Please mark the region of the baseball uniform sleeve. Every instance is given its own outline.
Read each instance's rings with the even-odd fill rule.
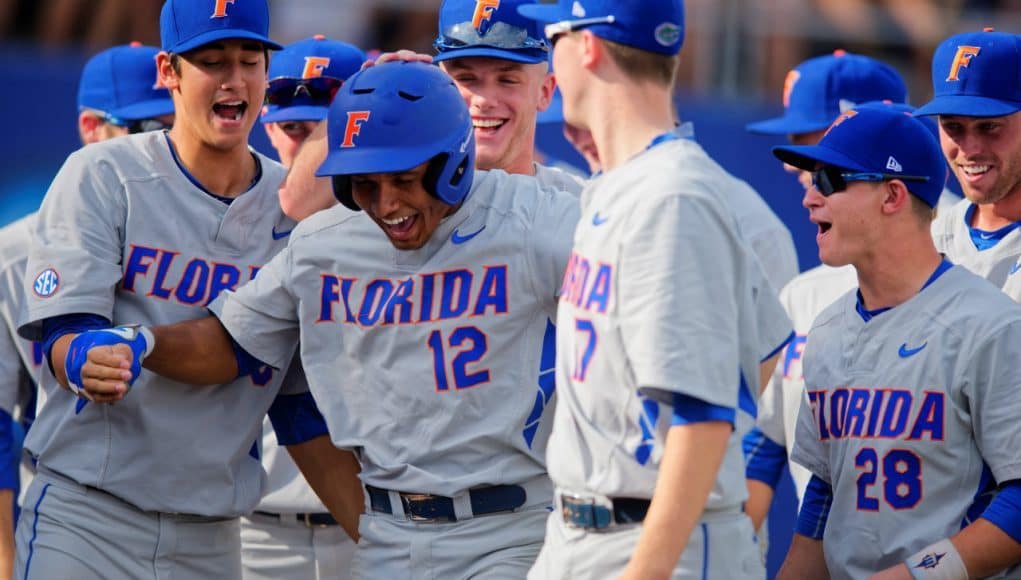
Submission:
[[[288,284],[291,268],[292,252],[290,247],[283,250],[261,269],[256,277],[236,291],[225,291],[208,307],[218,318],[237,343],[256,358],[277,369],[285,368],[290,361],[299,337],[298,303]]]
[[[784,426],[784,420],[785,414],[783,392],[783,364],[781,360],[776,366],[769,381],[758,402],[758,413],[756,419],[756,427],[770,439],[778,444],[786,446],[787,444]]]
[[[793,449],[790,460],[806,468],[826,483],[833,483],[827,459],[826,451],[822,444],[818,426],[810,401],[809,392],[810,387],[806,386],[798,416]]]
[[[531,231],[531,251],[532,271],[536,274],[533,278],[537,296],[544,299],[550,297],[549,288],[554,290],[557,297],[572,247],[573,236],[579,217],[579,207],[577,198],[565,192],[549,190],[545,190],[539,197],[539,207],[534,209]],[[555,310],[549,316],[555,320]]]
[[[756,287],[755,304],[759,334],[761,341],[760,360],[766,360],[777,354],[794,336],[792,323],[771,284],[765,276],[760,263],[756,259],[754,268],[755,276],[759,277]]]
[[[42,319],[71,313],[89,313],[112,319],[114,290],[121,277],[121,253],[124,237],[124,225],[127,213],[119,177],[106,159],[91,159],[81,150],[71,155],[56,176],[43,201],[34,235],[25,279],[28,308],[27,323],[19,331],[30,340],[39,340]]]
[[[632,212],[626,224],[617,280],[620,327],[627,363],[641,388],[686,394],[711,404],[733,408],[737,406],[739,382],[738,305],[738,268],[745,264],[739,253],[744,251],[734,233],[733,221],[720,205],[711,199],[699,196],[667,195],[644,211]]]
[[[1015,321],[993,333],[977,347],[968,360],[967,375],[961,383],[971,411],[974,436],[982,456],[992,472],[996,481],[1000,483],[1021,478],[1021,457],[1016,450],[1021,449],[1021,399],[1018,395],[1018,389],[1021,384],[1021,367],[1018,363],[1021,340],[1021,322]]]

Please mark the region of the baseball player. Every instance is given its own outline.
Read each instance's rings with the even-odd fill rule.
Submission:
[[[541,547],[553,492],[545,467],[545,446],[551,425],[557,298],[579,209],[575,195],[539,188],[535,178],[474,169],[474,132],[467,107],[449,76],[428,64],[396,62],[369,67],[348,79],[333,102],[328,121],[329,154],[319,173],[331,177],[342,206],[322,211],[298,224],[286,249],[264,267],[254,281],[235,291],[225,292],[209,306],[218,318],[153,328],[155,345],[145,367],[191,382],[208,382],[211,376],[235,372],[237,348],[273,366],[287,363],[287,347],[300,338],[302,362],[334,446],[357,451],[366,495],[352,577],[522,578]],[[304,439],[306,431],[321,433],[308,397],[295,400],[290,412],[269,415],[286,445]],[[119,387],[120,371],[107,374],[110,360],[84,369],[89,387],[103,393]]]
[[[485,170],[499,169],[512,174],[533,175],[542,186],[580,194],[584,181],[574,174],[535,162],[536,114],[549,106],[555,85],[548,63],[549,48],[535,24],[517,14],[517,7],[527,0],[444,0],[439,11],[439,34],[433,45],[437,52],[435,57],[406,50],[381,55],[375,62],[380,63],[396,60],[419,62],[437,62],[454,80],[470,111],[478,150],[476,158],[477,168]],[[314,185],[303,174],[281,189],[281,202],[290,217],[299,220],[336,202],[328,188]],[[310,158],[325,158],[325,140],[313,138],[307,146],[319,148],[319,152],[308,154]]]
[[[90,58],[82,71],[77,94],[79,132],[85,145],[135,130],[154,129],[173,119],[173,103],[167,90],[157,86],[155,59],[158,49],[133,43],[107,49]],[[0,313],[7,332],[0,333],[0,350],[6,355],[1,357],[3,367],[0,371],[0,426],[7,425],[13,414],[20,421],[22,429],[27,431],[36,409],[45,402],[45,394],[37,394],[37,385],[57,388],[44,364],[40,345],[17,336],[18,318],[25,304],[24,278],[31,237],[37,215],[33,213],[0,229]],[[0,471],[0,513],[0,577],[10,577],[14,562],[13,506],[15,488],[27,488],[32,472],[31,461],[22,461],[21,482],[18,481],[19,447],[9,437],[13,434],[4,432],[0,437],[0,446],[12,454],[3,453],[3,465],[14,467]],[[47,373],[46,380],[42,380],[38,373]]]
[[[265,0],[166,0],[161,13],[162,49],[156,61],[160,82],[170,90],[177,114],[171,131],[132,135],[88,146],[70,156],[54,180],[40,209],[26,273],[27,312],[20,333],[40,342],[57,379],[71,391],[56,391],[40,412],[25,444],[38,462],[38,474],[27,493],[17,532],[17,573],[19,578],[240,578],[239,514],[250,512],[262,495],[264,477],[255,446],[263,417],[283,381],[281,370],[257,367],[202,390],[182,389],[178,384],[144,372],[132,396],[111,407],[81,391],[80,369],[90,345],[109,333],[85,333],[125,322],[166,323],[203,316],[206,304],[223,291],[249,280],[287,241],[279,237],[295,225],[279,209],[275,190],[284,173],[281,166],[249,149],[247,141],[265,97],[267,50],[280,47],[268,39],[268,7]]]
[[[243,576],[247,579],[310,579],[347,577],[355,545],[300,474],[294,462],[278,443],[270,421],[266,418],[263,425],[260,456],[269,478],[265,493],[253,514],[241,517],[241,537]],[[317,36],[288,45],[273,55],[268,72],[270,82],[261,121],[284,166],[290,167],[302,143],[326,117],[330,103],[344,81],[360,68],[366,57],[356,46]]]
[[[1018,35],[988,30],[955,35],[942,42],[934,54],[932,67],[934,99],[917,110],[918,115],[938,115],[943,152],[962,189],[966,199],[937,217],[932,230],[937,249],[950,259],[1002,288],[1016,300],[1021,300],[1021,282],[1015,275],[1021,250],[1021,232],[1017,229],[1021,216],[1021,140],[1021,88],[1004,73],[1021,67],[1021,39]]]
[[[741,234],[725,191],[732,179],[694,142],[675,131],[671,95],[677,55],[683,39],[682,3],[563,2],[521,6],[521,14],[546,22],[567,123],[591,132],[603,172],[582,194],[583,209],[564,283],[557,325],[558,406],[547,458],[559,509],[549,517],[545,547],[530,574],[531,578],[765,577],[750,521],[740,508],[746,494],[739,438],[731,434],[738,408],[757,397],[763,344],[782,345],[791,330],[774,295],[752,286],[761,268]],[[760,313],[769,307],[784,323],[779,329],[758,324]]]
[[[793,445],[794,428],[803,390],[801,359],[805,337],[819,311],[855,285],[856,277],[852,267],[836,268],[822,265],[806,272],[781,288],[780,299],[793,323],[796,337],[784,350],[773,376],[762,397],[755,428],[745,438],[749,496],[746,509],[758,530],[767,515],[784,466],[788,464],[799,502],[810,475],[803,467],[786,462]],[[788,73],[783,87],[782,100],[784,111],[782,116],[749,124],[746,129],[753,134],[786,136],[792,145],[815,145],[833,121],[844,111],[869,101],[905,102],[907,89],[904,80],[896,70],[885,63],[869,57],[838,50],[831,54],[815,57],[802,62]],[[799,182],[806,189],[811,187],[811,173],[784,164],[785,170],[797,173]]]
[[[805,386],[792,459],[813,472],[804,496],[794,539],[779,578],[863,578],[878,572],[873,578],[964,578],[988,576],[1021,559],[1021,468],[1013,442],[1021,437],[1016,390],[1021,377],[1016,361],[1021,352],[1021,309],[984,280],[940,256],[928,232],[947,172],[936,138],[919,120],[890,109],[858,107],[841,114],[817,146],[778,146],[773,153],[783,162],[814,173],[815,187],[806,191],[803,203],[820,230],[817,236],[822,262],[834,266],[854,265],[859,286],[819,313],[808,336],[803,361]],[[1001,491],[991,503],[975,501],[991,484]]]

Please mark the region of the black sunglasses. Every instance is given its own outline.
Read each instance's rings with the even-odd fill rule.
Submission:
[[[130,134],[146,133],[146,132],[166,130],[172,128],[172,123],[166,123],[157,118],[149,118],[130,122],[127,126]]]
[[[308,79],[280,78],[270,81],[266,93],[265,104],[286,107],[298,105],[319,106],[328,107],[344,82],[340,79],[329,77],[319,77]]]
[[[895,179],[913,182],[926,182],[930,180],[929,176],[906,175],[860,172],[847,172],[837,167],[829,166],[812,172],[812,183],[819,193],[825,197],[846,190],[848,183],[856,181],[877,182]]]

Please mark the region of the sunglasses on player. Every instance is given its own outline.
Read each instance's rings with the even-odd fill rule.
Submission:
[[[281,78],[271,80],[266,92],[265,104],[284,108],[297,105],[328,107],[344,82],[340,79],[329,77],[318,77],[309,79]]]
[[[119,127],[127,128],[130,134],[135,134],[170,129],[173,123],[166,123],[158,118],[151,118],[136,120],[129,120],[123,119],[105,112],[94,109],[88,109],[103,119],[107,123]]]
[[[848,172],[836,167],[829,166],[812,172],[812,183],[824,198],[847,189],[848,183],[857,181],[872,182],[878,182],[896,179],[908,182],[926,182],[931,179],[927,176],[904,175],[862,172]]]
[[[611,15],[601,17],[585,18],[577,20],[563,21],[547,24],[544,28],[544,33],[551,45],[555,45],[559,36],[571,32],[576,31],[596,25],[605,24],[612,24],[616,22],[616,17]]]
[[[464,22],[447,27],[434,42],[433,46],[439,51],[454,50],[467,47],[482,46],[510,50],[536,50],[546,52],[548,48],[547,42],[543,39],[531,38],[528,29],[503,22],[493,23],[483,35],[474,27],[473,22]]]

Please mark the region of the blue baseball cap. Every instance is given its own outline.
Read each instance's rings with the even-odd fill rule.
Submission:
[[[783,162],[803,170],[812,171],[819,165],[836,167],[854,172],[883,174],[893,177],[925,176],[926,181],[905,180],[908,190],[931,207],[935,207],[943,190],[948,173],[948,169],[938,141],[923,123],[909,114],[884,107],[870,106],[848,110],[838,117],[817,145],[807,146],[782,146],[772,148],[773,154]]]
[[[899,103],[906,102],[907,87],[900,74],[887,64],[869,57],[838,50],[832,54],[817,57],[804,61],[788,73],[784,83],[783,96],[784,114],[776,118],[748,124],[745,129],[753,133],[771,135],[785,135],[809,133],[825,129],[842,113],[864,102],[888,100]]]
[[[911,105],[906,103],[896,103],[889,100],[871,101],[863,103],[854,108],[856,109],[873,108],[879,108],[911,115],[921,122],[926,126],[937,140],[939,139],[939,131],[937,122],[932,118],[928,116],[918,116],[916,113],[917,109]]]
[[[932,65],[932,74],[934,97],[931,101],[918,109],[917,115],[958,115],[976,117],[992,117],[1009,115],[1021,109],[1021,36],[987,29],[983,31],[959,34],[951,37],[941,43],[934,54]]]
[[[555,3],[532,4],[522,5],[518,10],[522,15],[541,22],[552,23],[563,23],[567,30],[589,29],[600,38],[650,52],[674,56],[680,51],[684,38],[684,9],[682,0],[559,0]]]
[[[269,9],[267,0],[166,0],[161,10],[160,27],[163,50],[172,53],[184,53],[215,41],[227,39],[247,39],[260,42],[269,49],[278,50],[282,47],[268,38],[269,28]]]
[[[92,57],[83,68],[78,87],[77,102],[79,110],[92,109],[124,121],[135,121],[157,117],[174,113],[174,106],[168,90],[158,85],[156,62],[157,48],[134,43],[106,49]]]
[[[439,62],[446,60],[465,57],[488,57],[528,64],[540,63],[548,60],[549,47],[538,24],[518,14],[518,6],[532,0],[444,0],[439,10],[439,34],[433,45],[437,52],[434,61]]]
[[[328,39],[321,34],[287,45],[272,57],[268,70],[269,86],[267,93],[267,104],[263,107],[261,121],[265,123],[289,121],[320,121],[326,118],[333,95],[345,80],[360,69],[366,58],[365,52],[353,45]],[[313,79],[321,79],[322,87],[316,85]]]

